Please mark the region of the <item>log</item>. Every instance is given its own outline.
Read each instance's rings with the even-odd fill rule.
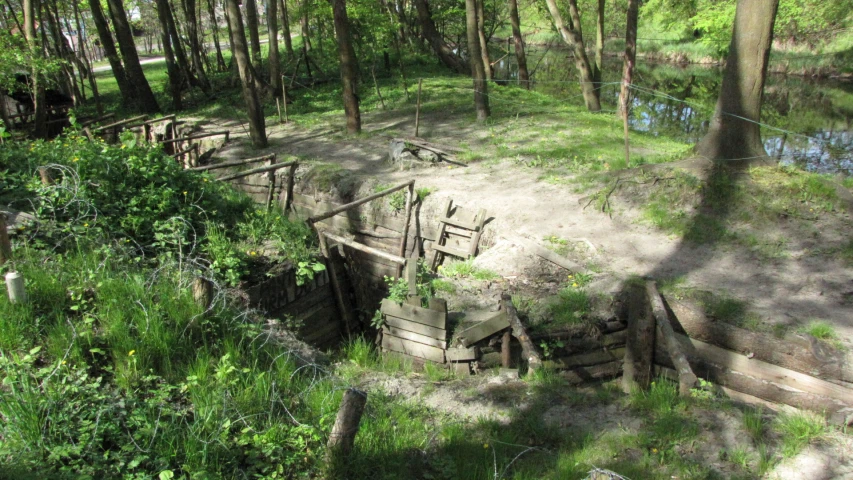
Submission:
[[[209,309],[213,299],[213,284],[208,280],[200,276],[195,278],[192,286],[192,290],[194,301],[205,311]]]
[[[541,246],[530,240],[519,236],[504,237],[503,238],[522,247],[532,253],[572,272],[581,272],[585,269],[578,264],[560,255],[553,251]]]
[[[644,390],[648,389],[651,380],[655,333],[655,321],[653,316],[647,312],[647,304],[641,287],[632,284],[629,291],[628,308],[628,324],[626,346],[623,371],[622,388],[625,393],[630,393],[636,389]]]
[[[139,115],[141,116],[134,117],[116,122],[106,125],[95,128],[93,132],[98,132],[109,129],[127,125],[134,122],[147,119],[149,117],[146,115]]]
[[[418,137],[405,137],[400,139],[396,139],[416,146],[420,148],[426,149],[442,155],[451,156],[455,153],[460,153],[464,152],[464,149],[447,145],[441,145],[431,142],[430,142]]]
[[[81,122],[80,125],[83,128],[85,128],[95,124],[115,117],[115,113],[109,113],[99,117]]]
[[[344,298],[338,276],[335,262],[331,257],[331,252],[326,242],[325,237],[322,232],[317,231],[321,253],[326,260],[326,264],[330,271],[330,276],[332,288],[335,296],[337,307],[341,316],[344,320],[347,336],[351,336],[353,327],[350,312],[347,303]]]
[[[490,318],[474,325],[464,330],[457,335],[458,341],[463,347],[467,347],[476,343],[488,337],[505,329],[510,328],[510,324],[505,311],[494,312]]]
[[[508,330],[503,333],[501,344],[501,360],[503,368],[510,368],[511,364],[511,330]]]
[[[691,390],[696,384],[697,378],[690,366],[676,338],[661,297],[654,281],[646,281],[646,288],[647,297],[652,310],[658,332],[662,335],[666,348],[675,366],[679,376],[679,394],[683,397],[689,397]]]
[[[401,235],[399,248],[398,252],[398,256],[405,257],[407,238],[408,236],[409,226],[411,222],[412,210],[412,206],[415,193],[414,186],[414,182],[412,182],[408,188],[405,210],[406,214],[403,231]],[[401,276],[403,267],[402,265],[398,265],[397,270],[397,278]],[[416,271],[416,263],[415,265],[415,273]]]
[[[275,153],[267,155],[240,160],[229,161],[191,168],[190,171],[204,171],[244,165],[251,163],[268,160],[276,157]],[[290,162],[284,165],[294,164],[297,162]]]
[[[352,450],[361,419],[367,400],[367,393],[354,388],[349,388],[345,392],[327,443],[327,460],[331,466],[344,461]]]
[[[622,361],[617,360],[608,363],[590,366],[577,367],[561,371],[558,374],[572,384],[580,384],[596,380],[617,377],[622,371],[623,365]]]
[[[271,172],[282,168],[289,167],[292,162],[288,162],[290,163],[276,164],[256,168],[217,178],[217,180],[224,181],[234,180],[248,176],[254,174],[267,172]]]
[[[201,139],[216,136],[224,135],[226,144],[230,138],[230,131],[217,131],[213,132],[201,133],[184,137],[178,137],[171,139],[160,140],[159,143],[165,145],[173,143],[178,142]]]
[[[527,361],[530,370],[534,370],[539,369],[542,365],[542,359],[532,342],[518,316],[517,310],[512,303],[510,294],[504,292],[501,296],[501,304],[509,322],[514,336],[520,342],[522,349],[522,356]]]
[[[341,213],[373,200],[383,197],[414,184],[414,180],[395,186],[383,191],[358,200],[341,206],[321,214],[310,217],[307,221],[309,224],[313,224]]]
[[[626,345],[627,333],[626,329],[616,332],[604,334],[598,338],[583,337],[560,340],[563,345],[561,349],[569,354],[579,353],[617,346],[622,346]],[[552,337],[546,334],[540,334],[531,336],[533,341],[553,339],[560,339],[563,337]]]
[[[680,333],[685,333],[692,338],[716,345],[726,349],[750,355],[754,358],[810,375],[828,380],[839,380],[845,382],[853,382],[853,369],[848,354],[811,337],[807,338],[791,335],[781,339],[768,334],[755,332],[710,319],[700,309],[682,301],[667,299],[667,303],[675,317],[674,329]]]
[[[355,241],[329,233],[326,231],[321,231],[319,233],[329,239],[356,250],[373,255],[377,256],[392,262],[405,265],[406,259],[365,245]]]
[[[552,360],[547,360],[543,362],[546,367],[560,369],[569,369],[577,367],[590,366],[606,363],[623,359],[625,354],[625,347],[617,348],[585,353],[576,355],[556,358]]]

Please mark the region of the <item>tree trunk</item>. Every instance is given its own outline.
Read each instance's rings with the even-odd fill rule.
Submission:
[[[82,24],[78,4],[75,0],[72,4],[77,33],[77,42],[80,49],[85,70],[95,102],[98,117],[103,115],[103,108],[101,104],[97,83],[87,52],[85,43],[82,32]]]
[[[555,25],[566,44],[573,48],[576,66],[578,70],[583,95],[586,106],[589,111],[598,112],[601,108],[598,90],[596,88],[589,61],[584,47],[579,15],[576,0],[568,0],[571,18],[571,25],[566,25],[558,8],[555,0],[545,0]]]
[[[595,65],[593,71],[593,80],[599,87],[602,81],[603,58],[604,48],[604,22],[605,0],[598,0],[597,9],[596,36]]]
[[[207,88],[208,82],[204,69],[202,57],[202,44],[199,39],[198,26],[198,21],[196,15],[196,0],[183,0],[183,4],[187,28],[186,30],[189,41],[190,52],[192,60],[192,65],[196,78],[200,84]]]
[[[268,0],[267,18],[269,35],[268,50],[270,83],[274,95],[278,95],[281,91],[281,81],[278,38],[277,11],[278,0]]]
[[[207,0],[208,11],[210,19],[212,33],[216,54],[217,67],[218,71],[225,71],[227,68],[221,51],[221,47],[219,39],[219,28],[218,21],[216,16],[214,0]]]
[[[638,22],[638,4],[639,0],[628,0],[628,4],[626,20],[625,54],[623,61],[623,72],[618,111],[623,120],[625,149],[626,167],[630,167],[630,155],[628,117],[630,113],[630,107],[629,103],[630,95],[630,86],[632,82],[633,71],[636,59],[636,49]]]
[[[248,28],[251,45],[252,60],[256,69],[260,69],[262,64],[262,60],[259,36],[259,26],[257,5],[256,0],[245,0],[246,22],[246,27]]]
[[[719,97],[709,131],[696,147],[697,154],[715,161],[737,161],[739,166],[760,163],[772,163],[761,141],[759,125],[762,99],[770,51],[772,44],[773,31],[779,0],[738,0],[737,5],[733,33]]]
[[[35,138],[45,138],[47,134],[46,116],[45,93],[44,87],[40,78],[41,74],[37,68],[33,68],[32,73],[31,81],[34,106],[34,129],[33,134]],[[35,58],[40,58],[42,53],[41,47],[38,44],[35,27],[35,0],[23,0],[24,20],[24,32],[31,54]]]
[[[341,79],[343,86],[343,100],[346,116],[347,130],[348,134],[358,134],[361,130],[361,123],[359,107],[359,101],[356,88],[358,76],[356,58],[349,31],[349,23],[346,10],[345,0],[333,0],[333,15],[340,60]]]
[[[156,5],[161,28],[162,48],[165,57],[170,86],[170,91],[173,103],[173,109],[177,111],[182,109],[182,100],[181,96],[182,86],[182,78],[180,70],[176,63],[174,54],[171,43],[169,31],[169,21],[168,19],[171,14],[170,6],[167,0],[156,0]]]
[[[449,68],[459,73],[468,75],[471,69],[465,64],[464,60],[457,55],[453,53],[452,49],[446,44],[443,37],[438,31],[433,20],[426,0],[413,0],[417,9],[419,21],[421,25],[422,33],[442,63]]]
[[[520,22],[519,18],[517,0],[509,0],[509,12],[514,42],[514,48],[518,65],[518,69],[519,83],[525,88],[529,89],[530,85],[523,40],[520,28]]]
[[[467,29],[468,53],[471,66],[474,89],[474,102],[477,114],[477,122],[483,122],[489,117],[489,102],[487,92],[486,74],[480,50],[480,41],[478,31],[477,0],[466,0],[466,19]]]
[[[308,15],[309,7],[309,0],[303,0],[301,7],[301,12],[300,23],[303,48],[303,54],[305,55],[305,59],[307,62],[307,52],[311,52],[312,48],[309,32],[309,19]]]
[[[156,113],[160,111],[159,107],[141,66],[125,10],[121,0],[108,0],[108,7],[126,71],[140,110],[144,113]]]
[[[89,0],[90,9],[92,13],[92,18],[97,30],[104,56],[106,56],[110,64],[113,75],[116,80],[122,99],[122,103],[127,106],[132,105],[134,97],[134,89],[132,88],[117,51],[104,13],[99,0]]]
[[[231,32],[231,48],[233,57],[236,63],[241,81],[244,99],[246,104],[252,142],[254,148],[263,148],[267,146],[267,140],[265,130],[265,122],[263,112],[254,83],[246,40],[245,32],[239,7],[236,0],[225,0]]]
[[[282,31],[282,35],[284,36],[286,52],[289,60],[295,58],[294,52],[292,44],[291,32],[289,24],[289,16],[287,8],[287,0],[281,0],[281,13]]]
[[[488,44],[485,32],[485,19],[484,0],[476,0],[477,18],[477,30],[480,47],[480,54],[484,66],[485,78],[488,80],[492,80],[493,76],[493,72],[488,50]]]

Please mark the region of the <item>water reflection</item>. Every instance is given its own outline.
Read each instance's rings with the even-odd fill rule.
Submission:
[[[853,174],[853,132],[849,123],[853,117],[853,86],[848,82],[770,75],[766,88],[761,122],[776,128],[763,128],[762,134],[767,152],[785,164],[795,165],[810,171]],[[631,126],[633,130],[655,135],[665,135],[691,143],[697,142],[707,131],[718,93],[722,76],[722,69],[697,66],[682,67],[666,64],[638,63],[633,89]],[[535,90],[572,103],[582,104],[578,80],[571,56],[563,49],[532,49],[527,53]],[[605,63],[601,96],[603,108],[615,111],[618,100],[622,61],[613,58]],[[501,83],[518,83],[518,70],[514,56],[510,55],[495,64],[495,79]]]

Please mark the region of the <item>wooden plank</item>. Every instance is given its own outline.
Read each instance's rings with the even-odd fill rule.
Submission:
[[[449,247],[445,245],[434,244],[432,247],[434,251],[438,251],[442,253],[451,255],[465,259],[468,258],[468,253],[456,248]]]
[[[623,359],[625,354],[625,347],[610,349],[591,352],[570,356],[556,358],[552,360],[546,360],[543,364],[547,367],[563,369],[567,369],[585,366],[591,366]]]
[[[381,304],[380,310],[383,314],[390,315],[417,323],[441,329],[446,329],[446,314],[432,310],[406,304],[400,305],[386,298]]]
[[[440,312],[446,314],[447,312],[447,301],[444,299],[433,297],[429,299],[429,309]]]
[[[463,347],[467,347],[507,328],[511,327],[505,311],[497,311],[490,319],[486,320],[464,330],[458,334],[458,338]]]
[[[674,334],[689,358],[696,358],[717,366],[753,377],[757,379],[793,388],[801,391],[834,399],[853,407],[853,390],[798,372],[744,356],[679,334]]]
[[[340,336],[342,324],[340,321],[332,321],[317,325],[312,329],[305,332],[302,337],[303,340],[309,342],[314,342],[322,339],[324,340],[330,337],[335,337]],[[335,309],[334,304],[328,308],[332,311]]]
[[[478,226],[475,222],[467,221],[452,217],[443,217],[439,219],[439,222],[446,223],[446,224],[472,231],[477,229]]]
[[[481,208],[478,212],[476,217],[477,227],[475,228],[469,244],[468,256],[471,257],[476,256],[478,248],[479,242],[481,238],[486,219],[486,210]]]
[[[385,325],[383,328],[383,333],[387,333],[392,335],[398,337],[438,348],[445,349],[446,347],[446,340],[432,338],[432,337],[413,332],[397,327],[390,325]]]
[[[570,354],[579,353],[611,347],[626,345],[627,334],[627,330],[621,330],[616,332],[603,334],[600,338],[593,338],[585,337],[560,340],[563,344],[562,350]],[[546,334],[534,335],[530,338],[534,341],[556,338]]]
[[[565,379],[570,383],[575,384],[579,384],[588,382],[616,377],[622,373],[622,361],[617,361],[591,366],[577,367],[567,370],[560,371],[559,375]]]
[[[478,349],[475,347],[468,348],[456,346],[458,347],[449,348],[445,351],[447,362],[453,362],[470,361],[478,359],[479,354]]]
[[[622,388],[625,393],[630,393],[636,389],[645,390],[649,387],[651,380],[655,333],[655,319],[647,310],[648,306],[645,294],[641,286],[633,284],[629,286],[628,297],[628,324],[626,348],[623,371]]]
[[[417,263],[414,261],[408,261],[405,266],[405,278],[407,282],[408,288],[408,293],[409,297],[418,295],[417,284]]]
[[[521,321],[513,304],[509,293],[505,292],[501,294],[501,304],[511,326],[513,335],[519,342],[522,348],[522,356],[527,362],[531,370],[535,370],[540,367],[542,363],[542,359]]]
[[[349,239],[330,233],[327,231],[320,230],[320,234],[324,235],[328,239],[351,248],[373,255],[380,257],[398,264],[405,264],[407,259],[380,250],[369,247]]]
[[[382,340],[382,348],[385,349],[432,361],[438,363],[445,363],[444,350],[423,344],[414,342],[388,334],[384,334]]]
[[[646,281],[646,287],[647,297],[651,307],[653,316],[654,316],[658,333],[663,337],[668,352],[679,375],[679,394],[683,397],[689,397],[691,393],[691,389],[695,386],[697,379],[676,338],[665,308],[654,281]]]
[[[417,323],[396,317],[386,315],[385,320],[386,325],[413,332],[439,340],[446,342],[447,338],[447,334],[446,330]]]

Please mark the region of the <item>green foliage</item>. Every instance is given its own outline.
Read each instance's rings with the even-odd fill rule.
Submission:
[[[551,304],[549,308],[553,323],[557,325],[572,325],[581,324],[585,322],[590,309],[590,298],[584,289],[568,286],[559,291],[557,297],[556,302]]]
[[[805,326],[800,329],[801,332],[810,335],[815,338],[831,345],[837,348],[841,348],[841,339],[833,325],[821,320],[812,320]]]
[[[215,225],[210,224],[207,228],[207,241],[204,245],[204,251],[210,260],[210,268],[225,279],[229,285],[236,286],[240,281],[248,272],[248,267],[247,256],[257,256],[257,251],[251,250],[245,254],[236,247],[225,235],[224,231]]]
[[[408,283],[405,278],[396,279],[388,276],[384,276],[384,281],[385,281],[389,291],[387,298],[396,303],[401,304],[405,302],[408,297]]]
[[[475,267],[473,257],[466,260],[454,260],[438,267],[438,271],[443,277],[458,278],[469,278],[481,281],[488,281],[498,278],[497,274],[489,270]]]
[[[774,430],[779,434],[782,440],[782,455],[786,458],[795,456],[803,448],[827,433],[828,428],[824,419],[812,413],[782,413],[776,419],[773,425]]]
[[[766,432],[767,426],[764,417],[764,411],[760,406],[755,408],[747,408],[743,414],[743,421],[745,429],[754,442],[758,442],[762,441]]]

